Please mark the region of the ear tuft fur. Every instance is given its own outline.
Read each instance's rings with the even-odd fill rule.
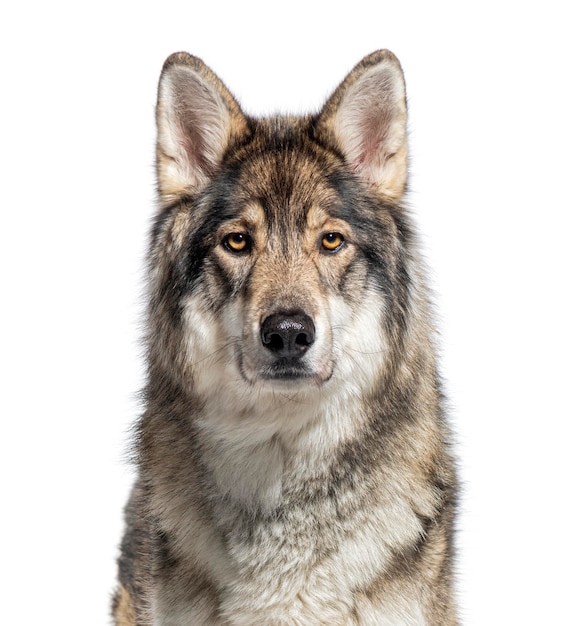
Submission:
[[[231,140],[246,131],[247,125],[244,115],[233,97],[221,81],[201,60],[186,53],[177,53],[170,56],[164,64],[159,85],[157,111],[157,165],[159,190],[162,202],[166,204],[190,192],[202,187],[216,171]]]
[[[350,167],[382,194],[398,200],[405,193],[408,171],[407,118],[405,83],[399,60],[388,50],[380,50],[366,57],[349,74],[324,106],[317,124],[317,132],[331,136]]]

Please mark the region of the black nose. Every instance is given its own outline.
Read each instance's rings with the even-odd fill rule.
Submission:
[[[314,341],[315,337],[315,327],[312,319],[304,313],[284,313],[272,314],[266,318],[260,328],[262,342],[265,347],[279,357],[299,357],[307,351]]]

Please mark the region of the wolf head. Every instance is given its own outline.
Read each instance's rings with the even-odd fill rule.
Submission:
[[[151,249],[150,302],[150,361],[155,380],[170,379],[200,397],[232,397],[237,408],[240,397],[296,393],[326,393],[337,386],[357,392],[374,388],[387,368],[392,352],[402,350],[412,305],[412,235],[401,208],[407,180],[406,98],[403,75],[397,59],[388,51],[379,51],[363,59],[346,78],[316,116],[256,119],[246,116],[222,82],[199,59],[184,53],[173,54],[165,63],[160,81],[157,111],[157,167],[160,208],[155,224]]]

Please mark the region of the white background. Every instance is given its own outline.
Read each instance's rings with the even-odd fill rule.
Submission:
[[[412,205],[420,225],[438,302],[443,359],[464,484],[459,526],[461,603],[464,625],[565,624],[565,422],[566,334],[565,275],[566,69],[565,18],[559,2],[425,2],[381,1],[249,3],[181,2],[6,2],[0,18],[0,268],[1,274],[0,623],[14,625],[49,624],[83,626],[106,624],[122,522],[121,512],[133,474],[126,461],[128,429],[140,410],[135,397],[144,380],[139,341],[145,241],[153,209],[153,110],[160,67],[169,53],[182,48],[200,56],[220,75],[250,113],[305,112],[316,108],[361,57],[384,46],[398,54],[406,72],[412,134]]]

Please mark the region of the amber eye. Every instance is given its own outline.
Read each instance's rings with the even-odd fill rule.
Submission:
[[[245,234],[241,233],[231,233],[225,237],[223,241],[224,245],[229,251],[234,252],[243,252],[248,250],[250,246],[250,241],[249,237]]]
[[[344,242],[344,237],[340,233],[332,232],[324,235],[322,239],[322,247],[327,251],[334,252],[338,250],[343,246]]]

